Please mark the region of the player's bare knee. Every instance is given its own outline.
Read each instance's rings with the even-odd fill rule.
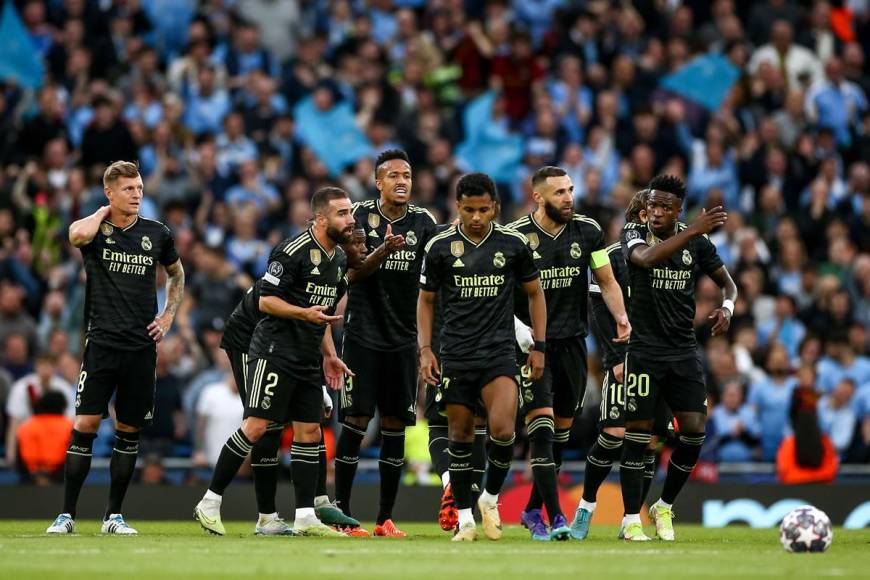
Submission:
[[[525,422],[527,425],[536,418],[544,416],[548,417],[553,418],[553,408],[541,408],[539,409],[535,409],[526,414],[525,418]]]
[[[344,416],[343,423],[355,428],[365,431],[368,427],[371,417],[365,416]]]
[[[677,422],[681,433],[704,433],[706,428],[706,414],[693,412],[691,413],[681,413],[677,414]]]
[[[604,427],[603,432],[608,434],[614,437],[620,438],[620,439],[624,438],[626,429],[621,427]]]
[[[307,423],[293,422],[294,437],[294,441],[302,443],[315,443],[320,441],[321,435],[320,425],[317,423]]]
[[[491,438],[498,441],[508,441],[514,437],[515,429],[513,424],[506,422],[500,422],[496,424],[491,423],[489,427],[490,435]]]
[[[117,432],[118,431],[128,433],[138,433],[141,429],[140,427],[136,427],[119,422],[116,422],[115,428]]]
[[[651,431],[653,426],[653,420],[636,420],[634,421],[626,421],[626,430],[641,431]]]
[[[101,416],[97,415],[79,415],[75,417],[74,426],[75,430],[81,433],[95,433],[99,430],[99,426],[101,421]]]
[[[267,420],[254,417],[250,417],[245,419],[242,425],[242,430],[245,436],[251,443],[255,443],[260,440],[265,433],[270,422]]]
[[[389,429],[398,430],[404,429],[407,425],[406,420],[396,417],[382,417],[380,420],[381,427]]]
[[[573,417],[561,417],[557,415],[554,417],[554,421],[555,429],[562,430],[571,429],[573,425]]]

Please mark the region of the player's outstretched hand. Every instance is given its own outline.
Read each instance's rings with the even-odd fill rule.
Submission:
[[[339,391],[342,387],[346,376],[354,377],[354,374],[338,356],[333,356],[323,358],[323,369],[326,382],[330,389]]]
[[[526,368],[530,370],[530,378],[534,381],[540,379],[543,373],[545,364],[545,357],[544,353],[535,350],[531,350],[528,355]]]
[[[627,343],[629,340],[632,328],[628,319],[627,316],[617,322],[617,336],[611,340],[615,343]]]
[[[384,245],[387,252],[391,253],[404,247],[405,245],[405,237],[399,234],[393,235],[391,224],[388,223],[384,239]]]
[[[173,318],[167,314],[164,314],[154,319],[154,320],[147,328],[150,338],[156,343],[161,341],[168,333],[172,324]]]
[[[438,385],[440,374],[440,370],[437,358],[432,351],[431,347],[424,347],[420,353],[420,374],[425,383],[429,385],[436,386]]]
[[[718,308],[711,313],[707,318],[715,321],[711,331],[712,336],[717,336],[728,331],[730,327],[731,315],[730,311],[725,308]]]
[[[304,319],[309,322],[321,325],[327,325],[333,322],[341,321],[342,316],[330,315],[325,314],[325,310],[327,310],[327,306],[319,305],[315,305],[304,310]]]
[[[690,227],[696,234],[708,234],[717,228],[725,224],[728,218],[727,213],[722,206],[717,206],[708,211],[704,209],[699,217],[693,223]]]

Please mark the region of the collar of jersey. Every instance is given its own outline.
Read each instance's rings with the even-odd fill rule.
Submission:
[[[467,241],[475,247],[479,247],[483,245],[488,239],[491,235],[495,229],[495,224],[491,222],[489,232],[481,239],[479,243],[475,243],[466,236],[462,230],[461,225],[457,225],[456,228],[457,232]]]
[[[132,228],[133,226],[137,224],[139,220],[139,216],[137,215],[134,221],[129,225],[123,228],[113,223],[107,219],[105,220],[104,221],[114,227],[122,231],[123,232],[125,232]]]
[[[326,254],[327,258],[331,261],[334,257],[336,253],[336,250],[333,250],[332,255],[320,244],[315,235],[313,231],[313,227],[310,227],[308,230],[309,235],[313,242]]]
[[[375,203],[376,208],[379,214],[389,223],[395,223],[402,220],[408,215],[409,211],[409,204],[406,205],[406,209],[402,216],[394,220],[390,219],[389,217],[385,215],[383,211],[381,210],[380,199],[377,199]]]
[[[559,232],[553,235],[537,222],[534,216],[534,212],[530,212],[530,219],[533,225],[539,229],[542,233],[555,240],[564,232],[568,224],[563,224]]]

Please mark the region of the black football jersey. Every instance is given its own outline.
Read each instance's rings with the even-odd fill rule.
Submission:
[[[593,253],[605,250],[604,238],[601,226],[593,219],[577,214],[556,235],[552,235],[537,223],[532,213],[508,225],[521,233],[528,239],[535,263],[540,271],[541,283],[545,293],[547,308],[547,339],[560,339],[586,335],[588,331],[587,311],[589,270]],[[524,293],[517,292],[516,316],[529,326],[528,299]]]
[[[409,204],[406,213],[399,219],[392,221],[382,213],[377,200],[367,200],[354,205],[354,215],[357,227],[364,227],[367,234],[367,246],[370,253],[383,243],[387,227],[391,225],[393,234],[404,236],[406,244],[403,249],[392,253],[373,274],[363,279],[355,282],[349,290],[347,307],[345,313],[345,332],[359,343],[373,350],[391,351],[409,348],[416,344],[416,307],[418,292],[417,279],[419,278],[425,245],[436,234],[436,220],[426,209]]]
[[[107,221],[102,222],[96,235],[90,243],[81,247],[86,275],[85,323],[87,339],[98,344],[122,350],[137,350],[154,344],[146,329],[158,313],[156,279],[158,265],[169,266],[179,259],[170,230],[160,222],[139,217],[130,225],[122,229]]]
[[[254,329],[263,316],[259,309],[260,287],[263,279],[258,279],[248,290],[236,306],[226,321],[224,331],[220,345],[222,349],[248,353]]]
[[[515,356],[515,336],[513,320],[514,295],[517,284],[537,279],[539,275],[526,238],[514,230],[493,223],[489,234],[478,244],[471,242],[462,232],[460,227],[451,227],[431,240],[427,248],[420,284],[424,290],[439,293],[443,320],[440,339],[440,357],[456,365],[479,367],[501,356]]]
[[[627,263],[631,293],[629,315],[632,331],[628,352],[661,360],[679,360],[695,356],[697,344],[693,326],[695,311],[695,285],[701,273],[709,275],[723,266],[715,247],[706,235],[692,239],[684,250],[676,252],[663,262],[651,268],[643,268],[632,263],[630,259],[631,254],[638,246],[655,244],[660,241],[645,224],[627,223],[620,236],[621,247]],[[677,224],[680,230],[686,228],[685,224]]]
[[[599,286],[593,273],[593,280],[589,288],[589,296],[591,307],[590,324],[601,354],[604,367],[609,369],[624,361],[626,350],[626,343],[614,343],[613,339],[617,336],[616,323],[604,300]],[[622,252],[621,245],[617,242],[607,247],[606,249],[614,276],[621,288],[625,307],[629,308],[630,291],[628,269]]]
[[[271,251],[266,272],[261,279],[260,292],[261,297],[275,296],[290,304],[303,308],[319,305],[328,307],[326,312],[332,314],[337,304],[347,290],[346,255],[338,245],[331,256],[316,240],[313,231],[309,229],[293,238],[281,242]],[[321,359],[320,346],[326,327],[321,325],[301,320],[264,315],[257,325],[253,333],[249,350],[250,357],[264,358],[283,368],[309,370],[319,368]]]

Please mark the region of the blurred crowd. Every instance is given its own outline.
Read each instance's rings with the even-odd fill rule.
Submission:
[[[67,225],[106,203],[99,179],[106,164],[117,159],[138,160],[147,192],[142,214],[170,226],[187,273],[187,293],[172,335],[159,346],[157,416],[144,435],[145,458],[184,454],[207,467],[242,415],[220,341],[223,322],[251,281],[262,274],[270,246],[307,227],[310,193],[324,184],[339,184],[357,201],[374,196],[373,159],[382,149],[402,147],[413,161],[415,199],[443,221],[451,217],[454,180],[466,170],[485,170],[499,182],[504,223],[531,208],[529,173],[543,164],[561,165],[574,180],[577,210],[598,220],[615,242],[629,197],[659,171],[682,176],[688,184],[686,222],[707,206],[726,205],[731,219],[712,239],[741,290],[729,335],[710,340],[706,317],[722,298],[709,279],[698,290],[697,324],[710,390],[709,458],[716,462],[773,461],[792,428],[790,409],[796,392],[813,394],[801,404],[815,414],[818,431],[842,462],[870,462],[870,108],[870,4],[865,0],[820,1],[652,0],[14,0],[13,4],[42,64],[42,86],[31,89],[10,78],[0,81],[0,381],[7,462],[33,477],[50,477],[62,463],[65,444],[46,444],[43,433],[67,433],[82,351],[84,290],[81,255],[66,242]],[[663,80],[712,55],[720,55],[737,75],[714,108],[662,87]],[[599,384],[594,360],[589,385]]]

